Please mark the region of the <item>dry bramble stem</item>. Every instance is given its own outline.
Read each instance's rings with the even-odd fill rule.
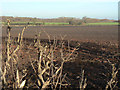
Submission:
[[[16,52],[18,52],[19,51],[21,46],[22,46],[23,35],[24,31],[26,28],[26,26],[23,28],[22,33],[18,35],[17,45],[15,49],[12,49],[11,45],[12,43],[10,32],[11,30],[10,24],[10,20],[7,20],[8,25],[7,28],[7,50],[6,48],[7,56],[7,61],[6,59],[4,69],[2,77],[3,83],[3,88],[8,88],[9,86],[9,82],[12,82],[12,88],[23,88],[25,84],[26,80],[22,81],[20,80],[18,66],[18,57]],[[11,80],[10,81],[10,77],[8,77],[8,75],[12,76]],[[14,81],[16,82],[13,82]]]
[[[112,90],[116,89],[118,81],[117,80],[117,76],[118,72],[120,69],[119,67],[118,70],[115,66],[115,64],[113,64],[109,61],[108,60],[109,64],[112,66],[112,73],[111,74],[112,78],[108,81],[106,86],[105,89],[108,90],[109,87],[111,90]]]
[[[87,85],[86,80],[87,82],[87,78],[84,78],[84,69],[82,72],[82,75],[80,83],[80,90],[84,90],[85,89]]]

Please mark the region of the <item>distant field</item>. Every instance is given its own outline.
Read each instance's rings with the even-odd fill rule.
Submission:
[[[45,23],[45,25],[69,25],[69,23],[59,23],[55,22],[57,23]]]
[[[69,23],[64,23],[60,22],[62,23],[55,22],[51,23],[52,22],[44,22],[46,23],[42,22],[11,22],[11,25],[28,25],[26,24],[33,25],[69,25]],[[6,22],[2,22],[3,25],[7,25],[7,23]]]
[[[61,39],[61,36],[65,36],[66,35],[65,39],[68,40],[77,40],[77,41],[81,40],[85,41],[83,40],[95,40],[103,42],[106,41],[117,42],[118,40],[118,26],[116,25],[108,25],[110,26],[105,25],[99,26],[100,25],[92,26],[93,25],[89,26],[71,26],[67,25],[69,26],[30,26],[25,30],[24,37],[27,38],[34,38],[39,32],[43,32],[40,38],[43,39],[48,39],[48,36],[43,31],[43,30],[47,32],[49,35],[50,33],[51,38],[49,39],[54,39],[55,36],[57,40],[58,39]],[[12,26],[11,35],[15,37],[17,37],[19,33],[21,33],[24,26],[20,26],[16,27],[17,26]],[[6,27],[8,26],[3,26],[2,29],[2,36],[5,37],[6,35]]]
[[[118,25],[118,23],[116,22],[107,22],[105,23],[89,23],[85,25]]]
[[[69,23],[57,22],[11,22],[11,25],[28,25],[26,24],[33,25],[69,25]],[[83,25],[118,25],[118,23],[116,22],[104,22],[102,23],[87,23]],[[6,22],[2,22],[3,25],[7,25],[7,23]]]

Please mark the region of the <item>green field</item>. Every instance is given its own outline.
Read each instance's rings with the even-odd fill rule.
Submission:
[[[118,23],[116,22],[108,22],[104,23],[88,23],[85,25],[118,25]]]
[[[28,22],[12,22],[9,24],[14,25],[27,25],[28,23]],[[30,25],[41,24],[43,24],[41,22],[29,22],[29,26]],[[3,25],[7,25],[7,22],[2,22]]]
[[[69,23],[57,22],[28,22],[30,23],[26,22],[11,22],[11,25],[28,25],[26,24],[33,25],[69,25]],[[87,23],[83,25],[118,25],[118,22],[106,22],[102,23]],[[7,25],[7,22],[2,22],[3,25]],[[1,23],[1,22],[0,21],[0,23]],[[81,25],[82,25],[82,24],[81,23]]]
[[[61,23],[63,22],[60,23],[56,22],[50,23],[52,22],[44,22],[46,23],[40,22],[30,22],[29,21],[29,25],[68,25],[70,23]],[[11,22],[11,25],[27,25],[28,23],[28,22]],[[3,25],[7,25],[7,22],[2,22]]]
[[[56,23],[58,22],[54,23],[50,23],[48,22],[44,24],[47,25],[69,25],[69,23]]]

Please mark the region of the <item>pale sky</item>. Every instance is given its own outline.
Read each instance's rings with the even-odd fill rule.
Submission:
[[[69,2],[67,1],[72,2],[118,2],[120,0],[3,0],[0,2]]]
[[[66,17],[72,17],[81,18],[85,16],[92,18],[96,18],[111,19],[117,19],[118,17],[118,1],[120,0],[4,0],[0,1],[1,6],[0,9],[2,11],[1,14],[0,12],[1,16],[10,16],[27,17],[32,17],[45,18],[49,18]]]

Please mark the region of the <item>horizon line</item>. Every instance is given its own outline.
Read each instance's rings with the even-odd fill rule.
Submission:
[[[82,19],[84,17],[79,18],[80,17],[76,17],[70,16],[72,17],[68,16],[61,16],[48,18],[43,18],[31,16],[15,16],[9,15],[5,15],[5,17],[19,17],[23,18],[21,17],[26,18],[31,18],[44,19],[50,19],[63,18],[71,18]],[[91,17],[83,16],[87,18],[94,19],[102,19],[115,20],[119,20],[117,19],[104,18],[99,18]],[[0,17],[3,17],[1,14]]]

